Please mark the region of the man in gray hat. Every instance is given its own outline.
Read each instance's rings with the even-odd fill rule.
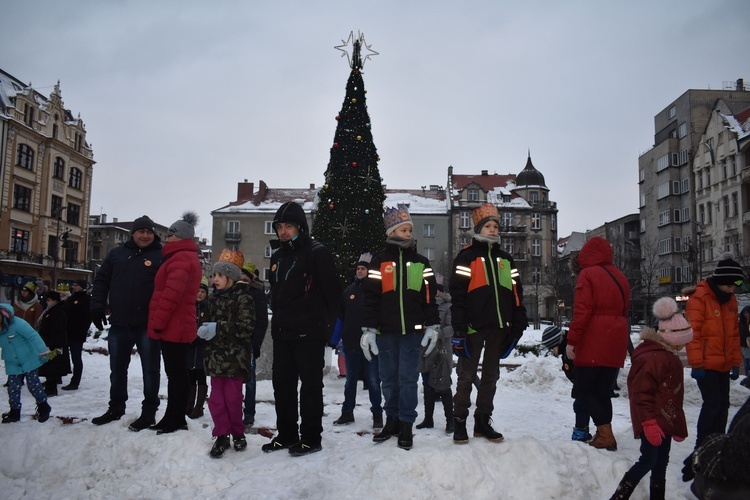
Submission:
[[[155,415],[159,405],[160,363],[159,343],[147,336],[149,304],[154,288],[154,278],[163,261],[160,238],[156,235],[153,221],[145,215],[133,221],[130,239],[122,245],[111,250],[104,260],[94,279],[91,303],[92,321],[100,332],[107,323],[106,312],[108,302],[111,314],[109,320],[111,325],[107,339],[110,358],[110,398],[108,410],[102,415],[91,420],[94,425],[102,425],[119,419],[124,415],[127,398],[127,375],[133,347],[137,347],[142,366],[144,398],[140,417],[130,424],[129,428],[137,432],[155,424]]]

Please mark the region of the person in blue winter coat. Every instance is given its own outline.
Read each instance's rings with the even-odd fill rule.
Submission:
[[[20,421],[21,403],[21,382],[25,376],[28,389],[35,399],[37,404],[36,418],[38,422],[46,422],[49,418],[51,409],[47,401],[47,396],[38,375],[38,370],[52,355],[38,333],[23,319],[15,317],[13,309],[9,304],[1,303],[0,308],[0,348],[2,352],[2,357],[8,377],[8,395],[10,408],[9,412],[2,414],[2,424]]]

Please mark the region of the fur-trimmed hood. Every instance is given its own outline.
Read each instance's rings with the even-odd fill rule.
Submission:
[[[640,338],[643,340],[647,340],[658,343],[666,348],[671,351],[675,351],[674,347],[677,346],[671,346],[664,341],[658,334],[656,330],[652,327],[644,327],[640,334]],[[682,347],[680,345],[680,350]]]

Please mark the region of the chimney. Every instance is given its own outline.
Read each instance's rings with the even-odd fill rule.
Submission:
[[[744,81],[742,78],[738,78],[736,82],[736,90],[739,91],[743,91],[744,89]]]
[[[113,218],[113,224],[117,224],[118,222],[118,218],[114,217],[116,218]]]
[[[239,202],[243,202],[251,200],[253,195],[254,186],[253,182],[242,182],[238,183],[237,200]]]
[[[312,190],[316,189],[315,188],[315,183],[310,183],[309,185],[309,189]]]
[[[107,214],[101,214],[101,224],[105,224],[107,221]]]
[[[488,174],[488,170],[482,170],[481,173],[482,176],[487,176]]]

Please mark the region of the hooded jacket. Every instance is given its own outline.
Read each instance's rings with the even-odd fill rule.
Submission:
[[[80,291],[73,294],[68,298],[64,302],[68,316],[67,326],[68,334],[68,339],[71,341],[84,342],[88,335],[88,332],[92,321],[90,307],[91,298],[86,291]]]
[[[167,243],[162,249],[164,260],[155,277],[153,294],[150,301],[149,308],[148,336],[153,339],[179,343],[190,343],[197,337],[195,325],[197,292],[202,278],[202,272],[198,256],[198,247],[192,239],[183,239]]]
[[[227,290],[214,292],[206,299],[205,313],[203,317],[203,322],[216,322],[216,335],[206,342],[204,363],[206,374],[213,377],[228,377],[249,379],[251,373],[252,353],[251,341],[255,326],[255,312],[251,298],[246,291],[235,284]]]
[[[654,419],[666,435],[686,438],[688,434],[685,415],[683,410],[684,388],[684,368],[677,354],[662,343],[653,328],[645,328],[641,334],[643,342],[636,347],[631,357],[632,363],[627,380],[630,403],[631,419],[635,438],[640,438],[642,431],[642,422]]]
[[[567,337],[568,345],[575,346],[575,357],[573,361],[576,366],[622,367],[628,349],[629,330],[627,317],[630,307],[630,289],[627,279],[612,263],[613,252],[609,243],[601,237],[593,237],[585,243],[578,256],[578,262],[581,268],[576,284],[574,299],[574,312]]]
[[[124,244],[111,250],[105,258],[94,279],[91,303],[91,312],[106,312],[108,302],[111,315],[108,321],[114,326],[132,328],[146,328],[148,323],[149,303],[153,292],[155,276],[163,261],[160,239],[155,233],[153,242],[148,247],[141,249],[131,238]]]
[[[724,372],[729,372],[733,366],[739,366],[742,361],[739,336],[738,304],[735,295],[731,294],[728,301],[721,303],[709,284],[710,278],[697,284],[695,291],[689,298],[686,305],[686,313],[694,333],[693,340],[686,346],[688,361],[691,367]]]
[[[326,341],[330,339],[342,290],[338,278],[332,256],[324,246],[310,237],[308,224],[302,207],[294,202],[287,202],[278,209],[273,222],[275,230],[276,224],[284,222],[296,224],[300,233],[290,241],[270,240],[271,246],[278,249],[272,256],[270,273],[272,318],[271,323],[272,337],[286,340],[311,339]]]
[[[50,350],[58,349],[58,355],[39,368],[39,376],[46,377],[60,377],[71,373],[68,338],[67,335],[67,313],[63,302],[59,302],[49,307],[47,307],[43,313],[39,322],[39,334],[43,341]]]
[[[0,303],[0,307],[8,311],[11,317],[10,323],[6,329],[0,330],[0,348],[2,352],[1,356],[4,362],[6,374],[11,375],[20,375],[38,368],[44,363],[40,358],[40,354],[50,351],[34,328],[21,318],[15,316],[12,305]]]

